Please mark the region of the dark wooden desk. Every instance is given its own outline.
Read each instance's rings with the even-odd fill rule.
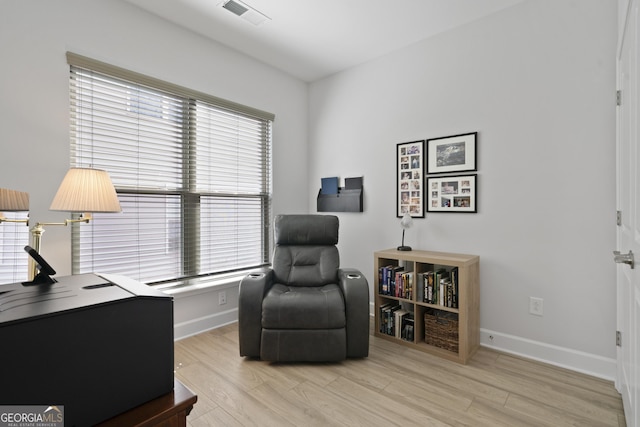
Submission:
[[[125,426],[130,427],[186,427],[186,417],[188,416],[197,400],[197,395],[190,390],[176,379],[174,382],[174,391],[130,410],[117,416],[98,424],[98,427],[121,427]]]

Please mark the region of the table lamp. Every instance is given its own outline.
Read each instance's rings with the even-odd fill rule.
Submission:
[[[38,222],[31,230],[33,238],[31,246],[39,253],[41,240],[44,231],[44,226],[55,225],[62,225],[66,226],[71,223],[88,222],[92,219],[92,213],[108,213],[121,212],[121,207],[115,189],[107,172],[103,170],[88,168],[70,168],[63,180],[50,206],[50,210],[82,213],[79,219],[66,219],[62,222]],[[30,259],[30,281],[37,273],[35,263]]]
[[[409,246],[405,246],[404,242],[405,234],[406,229],[410,229],[413,224],[413,219],[409,213],[407,212],[406,211],[402,218],[400,224],[402,228],[403,232],[402,233],[402,242],[401,246],[397,247],[398,252],[399,251],[410,251],[413,249]]]
[[[3,188],[0,188],[0,223],[5,222],[24,223],[28,226],[28,218],[24,219],[9,219],[4,216],[3,212],[16,212],[29,211],[29,193]]]

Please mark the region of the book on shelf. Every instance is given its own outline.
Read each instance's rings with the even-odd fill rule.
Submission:
[[[429,271],[422,273],[423,277],[424,289],[424,297],[423,302],[426,302],[432,304],[434,303],[434,271]]]
[[[450,276],[451,274],[452,288],[452,303],[451,307],[454,308],[458,308],[458,299],[459,277],[459,271],[458,267],[454,267],[451,271]]]
[[[394,334],[396,338],[401,338],[402,332],[402,326],[404,323],[405,318],[411,313],[407,310],[403,309],[399,309],[394,312],[394,325],[395,327]]]
[[[405,267],[399,266],[387,265],[389,266],[380,267],[378,272],[379,286],[379,294],[385,295],[396,296],[397,289],[397,274],[405,269],[403,268]]]
[[[438,305],[444,306],[448,306],[448,293],[451,287],[450,283],[450,279],[447,277],[442,277],[440,281],[439,291],[438,292],[439,300]]]
[[[379,327],[380,333],[395,336],[395,312],[401,308],[399,304],[395,301],[393,302],[387,303],[380,306],[380,329]]]
[[[385,304],[381,305],[379,309],[379,315],[380,319],[379,330],[380,333],[386,333],[388,326],[388,318],[387,314],[389,309],[391,306],[390,302]]]
[[[388,289],[387,273],[387,269],[392,268],[392,266],[384,266],[379,268],[378,274],[379,292],[379,293],[384,295],[388,294]]]
[[[390,288],[390,295],[395,296],[397,296],[398,290],[397,291],[398,285],[399,284],[395,282],[398,278],[400,272],[404,271],[404,267],[402,266],[395,266],[390,270],[389,274]]]
[[[390,271],[395,267],[392,265],[388,265],[379,268],[379,293],[385,295],[390,295],[391,290]]]
[[[434,293],[433,304],[439,305],[443,305],[442,302],[443,301],[442,296],[442,289],[441,282],[444,277],[447,277],[448,272],[445,268],[441,268],[436,270],[434,274]]]
[[[439,305],[447,307],[451,307],[452,290],[452,286],[450,278],[446,277],[442,277],[440,284],[440,298]]]
[[[402,330],[400,336],[401,339],[412,342],[414,341],[414,322],[415,324],[413,313],[409,313],[408,315],[403,317],[401,325]]]
[[[398,270],[396,272],[395,270],[394,287],[394,296],[397,297],[402,297],[404,285],[404,281],[403,283],[404,277],[402,271]]]
[[[396,274],[395,287],[396,291],[394,296],[399,298],[410,299],[410,301],[413,297],[413,287],[414,273],[409,271],[409,272],[398,271]]]

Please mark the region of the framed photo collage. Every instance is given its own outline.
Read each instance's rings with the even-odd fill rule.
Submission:
[[[477,213],[477,174],[461,174],[461,172],[477,171],[477,132],[464,134],[416,141],[397,144],[397,216],[401,217],[408,212],[413,218],[424,218],[425,212],[454,212]]]

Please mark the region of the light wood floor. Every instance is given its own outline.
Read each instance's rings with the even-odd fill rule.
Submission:
[[[621,399],[611,382],[482,348],[466,366],[451,362],[371,336],[369,358],[330,364],[277,364],[243,358],[238,355],[237,323],[179,341],[175,346],[176,377],[198,395],[198,400],[188,418],[190,427],[215,426],[500,426],[625,426]]]

